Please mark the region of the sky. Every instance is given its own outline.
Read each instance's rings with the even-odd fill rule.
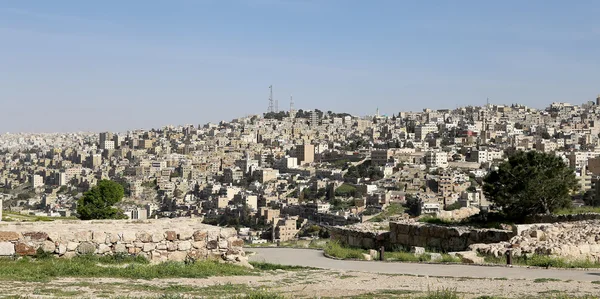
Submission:
[[[464,0],[459,1],[347,0],[116,0],[91,1],[69,0],[0,0],[0,132],[35,132],[120,131],[157,128],[167,125],[202,124],[262,113],[267,110],[270,84],[281,109],[289,110],[289,97],[293,94],[296,109],[316,109],[372,116],[378,107],[382,114],[485,104],[487,98],[494,104],[518,103],[542,109],[552,102],[582,103],[594,99],[600,92],[600,1],[510,0],[496,1]]]

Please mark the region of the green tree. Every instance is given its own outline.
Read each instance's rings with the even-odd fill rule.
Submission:
[[[508,161],[502,163],[497,170],[490,173],[485,177],[483,189],[485,194],[496,206],[501,208],[505,215],[515,220],[522,220],[528,215],[544,213],[550,213],[562,208],[569,208],[571,204],[570,192],[577,189],[577,181],[573,170],[564,163],[561,158],[554,155],[532,151],[527,152],[519,151],[509,157]]]
[[[78,201],[77,211],[80,219],[84,220],[97,219],[125,219],[126,217],[121,210],[113,206],[124,197],[124,189],[119,183],[109,180],[100,180],[98,184],[85,193]]]

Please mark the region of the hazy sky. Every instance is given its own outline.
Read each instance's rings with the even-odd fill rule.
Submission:
[[[268,105],[268,86],[272,84],[281,109],[289,109],[289,95],[293,93],[296,108],[330,110],[363,115],[373,114],[377,106],[383,114],[427,108],[454,108],[459,105],[484,104],[487,97],[494,103],[519,103],[541,108],[554,101],[582,102],[594,99],[600,91],[600,1],[528,0],[504,1],[298,0],[104,0],[100,1],[62,0],[0,0],[0,132],[101,131],[159,127],[168,124],[200,124],[265,112]]]

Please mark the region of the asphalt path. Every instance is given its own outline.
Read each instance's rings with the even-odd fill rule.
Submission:
[[[546,269],[519,267],[452,264],[435,264],[394,262],[337,260],[325,257],[321,250],[285,248],[248,248],[244,250],[255,253],[249,257],[249,261],[265,262],[286,265],[293,265],[338,270],[393,274],[402,274],[447,277],[505,278],[510,279],[524,279],[551,278],[563,280],[586,281],[600,281],[600,269],[579,270],[569,269]]]

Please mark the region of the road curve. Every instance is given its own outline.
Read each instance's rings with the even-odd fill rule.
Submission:
[[[583,270],[551,269],[533,269],[521,267],[485,266],[474,265],[434,264],[391,262],[368,261],[346,261],[331,259],[324,256],[322,251],[309,249],[279,248],[245,248],[249,251],[256,253],[249,257],[249,261],[265,262],[277,264],[302,266],[338,270],[370,272],[375,273],[419,275],[454,277],[504,278],[511,279],[553,278],[562,280],[587,281],[600,281],[600,269]]]

